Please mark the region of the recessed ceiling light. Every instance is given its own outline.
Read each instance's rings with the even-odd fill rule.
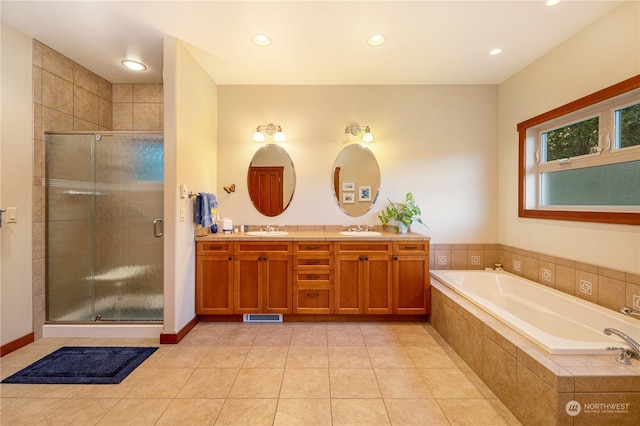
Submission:
[[[384,43],[385,42],[385,38],[383,35],[379,34],[375,34],[370,37],[367,41],[369,45],[374,46],[378,46]]]
[[[502,53],[503,50],[500,48],[494,48],[496,49],[492,49],[489,53],[491,55],[497,55],[501,53]]]
[[[271,44],[271,39],[267,35],[261,34],[255,34],[252,39],[254,43],[260,46],[266,46]]]
[[[554,6],[561,2],[563,0],[546,0],[545,4],[550,7],[553,6]]]
[[[147,67],[143,64],[139,62],[132,60],[125,60],[121,61],[122,65],[131,70],[138,71],[143,71],[147,69]]]

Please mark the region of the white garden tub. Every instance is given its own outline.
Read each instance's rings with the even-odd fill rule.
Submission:
[[[607,346],[621,346],[624,341],[620,337],[604,335],[603,330],[610,327],[624,332],[635,340],[640,342],[640,322],[624,315],[509,273],[494,271],[463,271],[432,271],[431,276],[539,346],[550,354],[603,354]]]

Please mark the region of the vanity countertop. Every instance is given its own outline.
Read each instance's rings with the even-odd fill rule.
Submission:
[[[288,231],[288,235],[276,236],[252,236],[242,232],[209,234],[202,236],[195,236],[195,241],[222,241],[226,240],[261,241],[316,241],[320,240],[343,241],[361,241],[365,240],[378,241],[403,241],[412,240],[429,241],[430,237],[422,234],[411,232],[404,234],[399,234],[394,232],[382,231],[380,235],[366,236],[366,231],[362,231],[362,235],[343,235],[338,231],[317,231],[299,230],[297,231]]]

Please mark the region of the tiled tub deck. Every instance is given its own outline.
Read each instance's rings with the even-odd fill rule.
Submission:
[[[617,351],[606,355],[551,355],[544,352],[532,343],[445,286],[432,278],[431,282],[432,296],[431,324],[522,423],[526,425],[598,425],[611,424],[636,426],[640,424],[640,361],[632,360],[633,366],[625,366],[616,362]]]

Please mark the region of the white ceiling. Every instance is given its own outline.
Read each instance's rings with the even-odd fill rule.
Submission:
[[[182,40],[192,54],[219,84],[498,84],[617,6],[619,1],[588,1],[566,0],[553,7],[546,7],[543,0],[527,1],[186,1],[3,1],[1,5],[1,19],[22,32],[40,41],[112,82],[162,82],[162,42],[166,35]],[[123,68],[119,62],[126,57],[142,60],[149,68],[144,73],[134,73]],[[270,46],[262,47],[252,44],[251,37],[257,33],[265,33],[274,40]],[[372,47],[365,42],[374,33],[383,33],[387,41],[382,46]],[[490,56],[488,52],[497,46],[503,49],[502,55]]]

